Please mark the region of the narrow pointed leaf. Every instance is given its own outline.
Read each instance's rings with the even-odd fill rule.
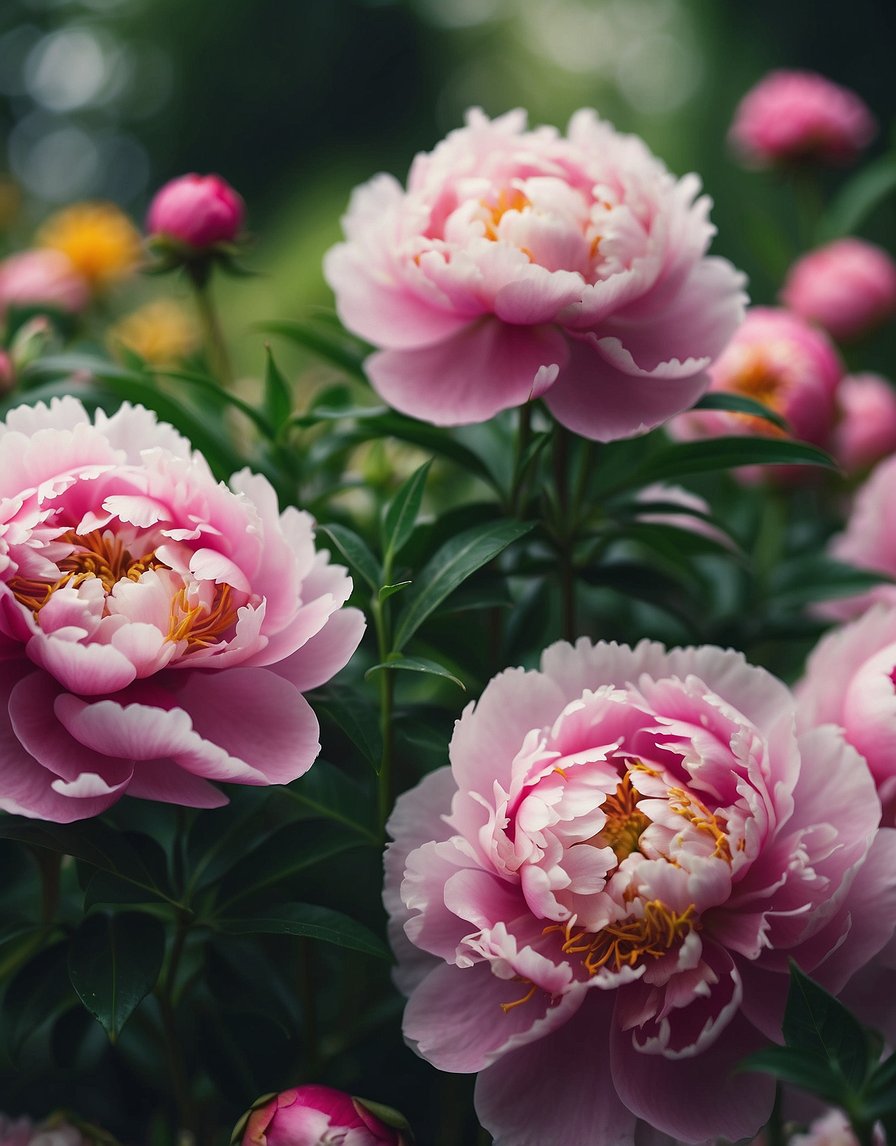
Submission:
[[[72,937],[68,957],[69,978],[84,1006],[105,1028],[111,1041],[116,1041],[123,1027],[144,997],[154,988],[162,966],[165,943],[164,925],[160,921],[143,913],[131,912],[112,915],[94,914],[83,920]]]
[[[450,680],[464,691],[466,686],[459,678],[442,665],[432,660],[421,657],[394,656],[386,661],[372,666],[365,674],[365,678],[377,671],[390,670],[396,669],[429,674]]]
[[[276,431],[280,429],[290,417],[293,402],[291,388],[276,363],[270,346],[266,346],[266,366],[265,370],[263,406],[266,418],[271,427]]]
[[[390,959],[389,951],[381,939],[366,927],[340,912],[322,906],[302,903],[285,903],[243,917],[220,919],[217,923],[218,930],[230,934],[284,934],[322,941],[384,959]]]
[[[335,327],[311,320],[265,321],[258,329],[283,336],[348,373],[364,379],[363,362],[369,352],[369,346],[345,332],[341,327]]]
[[[833,1070],[825,1058],[805,1051],[797,1051],[789,1047],[772,1046],[750,1055],[738,1065],[737,1071],[763,1073],[812,1093],[832,1103],[837,1103],[844,1098],[842,1078]]]
[[[385,601],[390,597],[411,585],[414,582],[408,580],[386,585],[380,587],[377,595],[380,602]]]
[[[383,548],[387,565],[401,550],[412,534],[421,505],[425,485],[432,462],[430,458],[408,478],[398,490],[386,512],[383,524]]]
[[[703,396],[692,409],[699,410],[715,410],[743,414],[760,418],[769,422],[783,430],[788,431],[788,423],[776,412],[765,405],[744,395],[719,391],[710,391]]]
[[[850,1087],[856,1090],[862,1086],[870,1068],[869,1056],[870,1044],[863,1027],[846,1007],[801,971],[795,963],[791,962],[791,977],[782,1029],[787,1046],[826,1060],[835,1071],[839,1072]]]
[[[514,521],[502,521],[477,525],[452,538],[437,551],[415,580],[415,586],[410,592],[396,631],[394,643],[395,651],[400,651],[425,620],[451,592],[466,580],[471,574],[494,558],[513,542],[530,531],[533,525]]]
[[[284,790],[292,800],[312,814],[338,823],[377,845],[380,841],[374,818],[375,801],[372,793],[351,779],[334,766],[323,760],[318,760],[309,772]],[[373,756],[373,748],[377,746],[378,729],[372,729],[369,762],[379,768],[382,749],[379,741],[377,754]],[[375,732],[377,740],[372,739]]]
[[[834,199],[821,222],[819,229],[819,237],[822,242],[855,233],[867,217],[890,195],[896,192],[896,156],[891,152],[866,165],[846,183]]]
[[[318,525],[318,530],[330,539],[348,562],[353,572],[357,572],[367,583],[371,590],[377,591],[382,581],[379,563],[362,538],[347,527],[338,524]]]

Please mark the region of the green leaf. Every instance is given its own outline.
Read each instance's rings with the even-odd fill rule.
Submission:
[[[266,364],[264,384],[263,409],[268,422],[276,432],[287,422],[292,412],[293,401],[291,387],[277,366],[270,346],[266,345]]]
[[[395,654],[384,662],[372,666],[365,674],[365,679],[377,671],[397,669],[429,674],[448,679],[465,691],[465,685],[459,678],[442,665],[432,660],[421,657],[407,657]]]
[[[758,417],[771,423],[785,431],[789,431],[788,423],[776,412],[765,405],[744,395],[719,391],[711,391],[704,395],[692,409],[699,410],[717,410],[743,414]]]
[[[226,910],[231,904],[252,896],[317,864],[358,846],[361,842],[356,834],[345,834],[336,830],[332,824],[307,821],[298,826],[293,823],[283,827],[243,859],[237,870],[229,875],[221,890],[224,898],[220,911]]]
[[[395,633],[394,650],[399,652],[424,621],[448,595],[478,569],[494,558],[513,542],[527,533],[534,527],[530,524],[513,521],[500,521],[477,525],[453,537],[439,548],[415,580],[415,585],[410,592]]]
[[[377,596],[379,601],[382,602],[414,583],[410,580],[406,580],[399,582],[381,586],[378,591]]]
[[[317,530],[329,538],[348,562],[353,572],[357,572],[373,591],[378,591],[382,578],[379,564],[367,545],[362,538],[347,527],[337,524],[317,525]]]
[[[401,550],[412,534],[421,505],[425,485],[433,459],[429,459],[414,472],[400,487],[386,511],[383,523],[382,542],[386,566],[391,568],[391,561]]]
[[[896,1054],[891,1054],[889,1058],[879,1065],[872,1075],[867,1088],[863,1105],[863,1112],[870,1118],[877,1118],[896,1113]]]
[[[838,1104],[844,1099],[842,1078],[833,1070],[827,1060],[820,1056],[788,1047],[772,1046],[751,1054],[736,1067],[737,1072],[751,1072],[764,1073],[824,1098],[831,1103]]]
[[[223,389],[219,382],[213,377],[200,371],[181,368],[153,367],[153,373],[159,376],[173,379],[195,387],[208,393],[214,401],[224,405],[228,405],[238,410],[252,422],[263,435],[270,438],[274,436],[274,428],[263,413],[254,406],[227,390]]]
[[[314,701],[315,711],[330,718],[349,738],[367,760],[378,767],[382,756],[382,742],[380,733],[378,712],[360,701],[357,690],[330,685],[325,691],[315,694]],[[306,785],[309,778],[318,776],[318,768],[316,763],[314,768],[297,782]]]
[[[162,922],[141,912],[109,914],[100,913],[89,915],[79,926],[72,937],[68,957],[68,968],[70,981],[85,1007],[103,1025],[112,1043],[116,1041],[123,1027],[144,997],[154,988],[162,966],[165,947],[165,931]]]
[[[819,241],[823,242],[856,232],[864,221],[882,201],[896,190],[896,154],[886,154],[867,164],[844,185],[829,207],[819,227]]]
[[[380,841],[375,822],[375,800],[372,793],[353,781],[332,764],[319,759],[308,773],[283,790],[286,795],[313,814],[336,822],[357,833],[378,846]],[[382,752],[378,727],[371,730],[364,729],[371,737],[366,754],[369,761],[375,768],[379,767]],[[296,835],[303,829],[293,828]]]
[[[864,1083],[872,1064],[869,1060],[870,1045],[865,1030],[855,1017],[841,1003],[805,974],[791,961],[791,977],[782,1029],[787,1046],[824,1059],[840,1074],[852,1090],[858,1090]]]
[[[391,411],[363,420],[352,435],[353,440],[359,443],[380,437],[393,437],[420,447],[428,452],[451,460],[467,473],[481,478],[491,486],[496,487],[495,479],[490,469],[475,452],[464,445],[447,429],[430,425]]]
[[[776,606],[796,609],[813,602],[863,593],[879,585],[894,580],[884,572],[853,567],[818,554],[804,559],[796,559],[777,565],[774,570],[771,591]]]
[[[346,332],[340,327],[334,328],[312,320],[273,321],[260,324],[256,329],[283,336],[351,375],[366,380],[362,365],[370,349],[367,345]]]
[[[66,973],[67,943],[57,943],[41,950],[13,976],[9,983],[4,999],[4,1013],[3,1034],[11,1054],[16,1057],[23,1044],[32,1032],[77,1003]]]
[[[797,465],[812,464],[836,469],[836,463],[822,450],[806,443],[782,439],[746,435],[722,437],[670,445],[647,459],[630,475],[602,492],[602,497],[622,489],[646,485],[653,482],[679,478],[691,474],[759,464]]]
[[[300,903],[285,903],[245,917],[220,919],[216,925],[219,930],[228,934],[285,934],[318,940],[388,960],[390,955],[386,945],[368,928],[340,912],[322,906]]]

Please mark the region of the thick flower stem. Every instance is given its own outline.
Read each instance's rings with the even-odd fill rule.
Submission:
[[[393,786],[392,763],[394,740],[393,732],[394,678],[392,669],[378,669],[379,685],[380,729],[382,745],[380,764],[378,775],[378,806],[380,831],[385,839],[385,825],[391,811],[393,799]],[[379,661],[384,664],[392,650],[392,643],[389,605],[387,600],[382,600],[375,593],[371,606],[378,647]],[[391,579],[391,561],[386,557],[383,569],[383,584],[389,584]]]
[[[207,274],[191,273],[190,277],[194,290],[199,318],[210,365],[214,375],[223,387],[232,389],[234,384],[233,370],[217,311],[212,300]]]
[[[529,484],[528,475],[531,469],[524,463],[531,438],[531,403],[527,402],[519,407],[518,422],[518,430],[515,445],[512,484],[508,499],[508,512],[510,517],[519,517],[524,511]]]
[[[576,532],[575,507],[571,504],[569,475],[570,461],[570,434],[564,427],[558,425],[554,427],[553,450],[553,467],[557,515],[555,537],[559,560],[558,565],[562,614],[562,634],[565,639],[571,641],[575,639],[577,627],[575,572],[573,553]]]

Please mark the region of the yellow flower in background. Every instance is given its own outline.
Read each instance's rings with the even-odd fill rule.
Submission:
[[[60,250],[66,254],[79,272],[88,280],[96,292],[116,281],[127,277],[136,271],[142,255],[141,235],[124,212],[114,204],[103,202],[85,202],[75,204],[52,215],[38,232],[37,241],[41,246]]]
[[[144,305],[124,317],[111,328],[108,334],[108,342],[112,349],[122,345],[135,352],[146,362],[156,365],[172,364],[182,360],[198,348],[200,339],[197,325],[187,313],[172,299],[162,298]]]

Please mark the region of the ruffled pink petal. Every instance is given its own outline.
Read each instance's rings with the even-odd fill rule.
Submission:
[[[607,1041],[613,1006],[613,992],[591,991],[577,1015],[538,1041],[509,1053],[480,1073],[476,1083],[475,1104],[480,1123],[493,1134],[494,1146],[544,1146],[548,1143],[598,1143],[602,1146],[632,1146],[635,1118],[619,1099],[605,1062]]]
[[[608,359],[612,340],[605,340],[600,348],[593,337],[570,339],[568,360],[544,398],[548,407],[560,423],[576,433],[593,440],[612,441],[644,433],[693,405],[709,387],[709,378],[699,365],[657,367],[657,375],[621,370],[618,364]]]
[[[79,643],[75,640],[61,639],[58,635],[48,636],[38,634],[28,643],[27,652],[33,662],[47,671],[65,687],[82,695],[99,695],[120,691],[137,677],[137,668],[126,655],[109,645]]]
[[[751,1073],[734,1075],[734,1068],[748,1055],[765,1044],[764,1037],[739,1014],[728,1026],[723,1037],[709,1051],[690,1058],[668,1059],[661,1055],[640,1053],[634,1048],[630,1034],[615,1028],[611,1037],[611,1067],[613,1080],[620,1098],[635,1115],[683,1143],[698,1143],[710,1138],[725,1138],[731,1141],[753,1137],[770,1116],[776,1084],[770,1077]]]
[[[129,796],[175,804],[180,806],[211,809],[226,805],[229,799],[222,791],[206,780],[187,771],[175,761],[159,759],[148,761],[141,761],[136,765],[127,790]]]
[[[298,691],[304,693],[325,684],[346,665],[357,648],[366,628],[366,619],[360,610],[352,608],[343,608],[329,616],[324,627],[290,656],[269,666],[270,670],[287,679]]]
[[[432,346],[407,351],[387,350],[377,352],[367,360],[366,368],[376,390],[391,405],[402,412],[438,425],[457,425],[484,421],[503,409],[518,406],[547,390],[568,358],[567,341],[558,330],[545,326],[529,327],[508,326],[492,318],[466,325],[459,333]]]

